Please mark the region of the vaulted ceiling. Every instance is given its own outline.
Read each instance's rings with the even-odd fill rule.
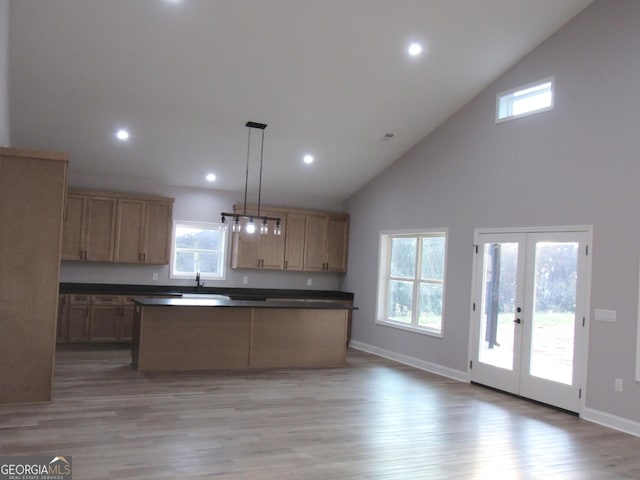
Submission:
[[[247,156],[247,121],[265,122],[263,201],[292,203],[297,198],[319,203],[343,201],[379,173],[589,4],[591,0],[93,0],[12,0],[10,7],[10,97],[12,146],[70,152],[72,172],[90,175],[121,176],[164,184],[243,191]],[[256,183],[259,146],[253,138],[249,183]],[[418,41],[424,50],[414,58],[407,53],[407,46]],[[127,141],[117,141],[114,133],[122,127],[131,133]],[[301,158],[313,154],[314,162],[306,165]],[[204,178],[209,172],[218,177],[213,183]]]

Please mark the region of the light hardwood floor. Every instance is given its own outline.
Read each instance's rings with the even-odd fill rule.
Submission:
[[[197,478],[271,480],[358,479],[397,480],[432,479],[603,479],[640,478],[640,438],[620,433],[560,412],[472,385],[449,380],[350,349],[347,368],[308,370],[288,370],[230,373],[181,373],[144,375],[130,368],[127,349],[60,350],[57,355],[54,402],[44,405],[0,407],[0,455],[64,455],[73,457],[74,480],[153,478]]]

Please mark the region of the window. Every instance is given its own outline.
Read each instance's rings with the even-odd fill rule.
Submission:
[[[203,223],[176,221],[174,226],[172,260],[171,265],[171,278],[189,278],[194,279],[198,271],[202,279],[210,279],[223,280],[225,276],[225,269],[227,230],[223,224],[217,223]]]
[[[380,239],[380,249],[378,307],[377,322],[383,324],[441,336],[442,330],[445,278],[446,231],[426,231],[417,233],[382,233]]]
[[[522,117],[536,113],[547,111],[553,109],[554,103],[554,86],[555,78],[551,77],[543,80],[501,93],[497,95],[497,100],[496,123]]]

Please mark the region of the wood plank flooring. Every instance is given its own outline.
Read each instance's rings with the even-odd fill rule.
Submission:
[[[449,380],[349,349],[347,367],[337,369],[210,373],[141,374],[129,367],[130,356],[127,349],[64,349],[57,354],[54,402],[44,405],[0,407],[0,455],[72,455],[74,480],[185,478],[271,480],[302,480],[527,479],[640,479],[640,438],[614,431],[561,412],[472,385]]]

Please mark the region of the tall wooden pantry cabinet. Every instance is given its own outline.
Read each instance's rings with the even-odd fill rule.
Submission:
[[[0,148],[0,404],[45,402],[51,400],[52,394],[62,228],[68,159],[67,155],[5,148]]]

